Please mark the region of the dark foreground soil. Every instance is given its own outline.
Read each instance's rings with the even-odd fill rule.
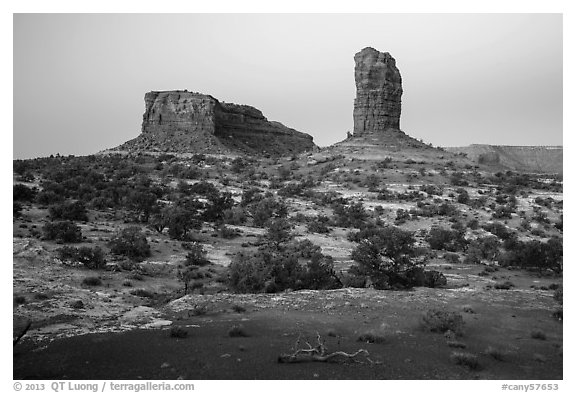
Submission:
[[[170,328],[147,330],[138,329],[120,333],[89,334],[54,340],[48,344],[24,340],[14,349],[14,379],[23,379],[272,379],[562,379],[562,323],[552,318],[547,310],[536,307],[519,307],[518,300],[510,302],[511,291],[499,291],[491,298],[465,299],[474,313],[463,313],[466,325],[463,336],[453,339],[463,344],[465,348],[450,347],[444,335],[427,331],[418,323],[424,309],[443,303],[451,295],[451,309],[461,309],[461,300],[448,291],[434,290],[436,292],[376,294],[369,291],[354,293],[354,300],[340,303],[334,292],[299,294],[286,294],[282,299],[287,302],[292,297],[309,301],[303,311],[287,307],[252,309],[237,314],[228,307],[199,316],[191,316],[175,311],[166,315],[189,333],[186,338],[170,338]],[[354,360],[343,360],[326,363],[312,363],[284,364],[277,361],[279,354],[292,352],[299,335],[302,349],[306,340],[316,345],[316,331],[322,336],[329,351],[354,352],[361,348],[369,350],[369,357],[360,355]],[[469,367],[456,364],[451,356],[455,351],[477,355],[478,367]],[[358,342],[358,336],[367,331],[375,332],[385,339],[383,343]],[[240,324],[247,337],[230,337],[229,329]],[[326,303],[325,296],[332,296],[332,307],[323,311],[321,305]],[[496,359],[489,354],[488,347],[496,348],[503,357]],[[532,337],[536,328],[543,333],[542,337]]]

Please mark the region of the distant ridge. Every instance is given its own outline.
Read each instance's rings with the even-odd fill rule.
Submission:
[[[488,165],[513,170],[526,172],[563,174],[563,146],[512,146],[480,144],[473,144],[465,147],[446,147],[445,150],[455,153],[464,153],[472,160],[480,164]]]

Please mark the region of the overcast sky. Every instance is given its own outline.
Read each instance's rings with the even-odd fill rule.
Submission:
[[[144,109],[144,93],[153,90],[184,89],[209,94],[222,101],[251,105],[261,110],[267,118],[312,135],[318,145],[325,146],[342,140],[353,127],[354,73],[353,55],[367,45],[392,54],[402,75],[404,88],[401,127],[409,135],[440,146],[460,146],[475,143],[514,145],[562,145],[562,14],[303,14],[190,14],[186,15],[92,14],[15,14],[14,22],[14,158],[28,158],[58,153],[85,155],[118,145],[139,135]]]

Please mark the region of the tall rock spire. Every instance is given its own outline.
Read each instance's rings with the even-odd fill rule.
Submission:
[[[360,135],[384,132],[388,130],[400,130],[400,124],[402,85],[402,80],[394,58],[387,52],[382,53],[373,48],[368,47],[363,49],[354,56],[355,64],[355,78],[357,93],[354,105],[354,135]]]

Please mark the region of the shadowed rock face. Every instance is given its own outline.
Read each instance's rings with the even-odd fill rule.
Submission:
[[[315,148],[312,136],[292,129],[277,122],[268,121],[261,111],[250,106],[222,103],[210,95],[184,91],[153,91],[145,94],[145,112],[143,116],[142,135],[120,146],[118,149],[174,152],[185,153],[211,153],[224,154],[229,152],[238,153],[278,155],[285,155],[297,153]]]
[[[383,132],[390,129],[395,130],[400,130],[401,99],[402,93],[402,80],[394,58],[387,52],[382,53],[368,46],[355,55],[355,78],[357,94],[354,104],[354,135],[358,136],[366,134]]]

